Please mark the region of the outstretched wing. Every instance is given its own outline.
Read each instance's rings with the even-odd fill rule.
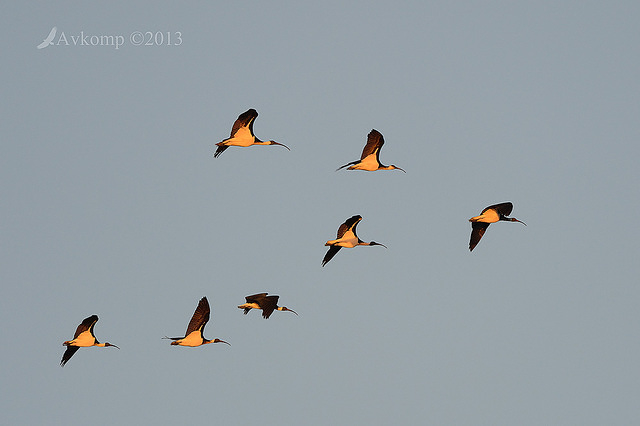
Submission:
[[[270,295],[272,296],[266,296],[262,304],[262,309],[263,313],[262,314],[263,318],[268,319],[272,312],[276,309],[279,296],[275,295]]]
[[[472,231],[470,239],[469,248],[471,252],[479,242],[484,234],[490,223],[478,222],[472,222]]]
[[[98,316],[96,315],[92,315],[92,316],[85,318],[79,326],[78,326],[74,335],[74,339],[76,338],[82,333],[88,330],[90,330],[90,331],[93,336],[93,331],[92,329],[95,324],[98,320]]]
[[[214,158],[216,158],[222,154],[228,147],[227,145],[218,145],[218,146],[214,154]]]
[[[63,355],[60,365],[63,367],[71,358],[77,351],[80,348],[76,346],[67,346],[67,348]]]
[[[384,139],[382,134],[373,128],[368,135],[367,143],[364,148],[361,156],[361,160],[363,160],[368,156],[374,153],[379,154],[379,150],[380,150],[384,143]]]
[[[330,246],[330,247],[324,257],[322,262],[322,266],[326,266],[324,265],[329,262],[337,253],[341,248],[342,247],[338,246],[333,245],[335,246]]]
[[[209,320],[210,316],[210,307],[207,298],[203,297],[200,301],[190,321],[185,334],[185,337],[194,331],[200,330],[203,332],[206,324]]]
[[[487,207],[483,210],[481,214],[484,214],[487,210],[494,209],[499,215],[508,216],[511,214],[513,208],[513,204],[510,202],[504,202]]]
[[[255,119],[258,115],[257,111],[254,109],[250,109],[245,112],[239,115],[232,128],[230,135],[231,139],[240,128],[248,126],[252,135],[253,133],[253,123]]]
[[[264,292],[266,293],[260,293],[248,296],[245,297],[246,302],[249,303],[256,303],[261,306],[262,301],[267,295],[268,293]]]
[[[343,237],[345,233],[351,229],[354,235],[356,231],[356,227],[358,223],[363,218],[359,215],[355,215],[345,221],[339,228],[337,234],[337,239],[339,239]]]

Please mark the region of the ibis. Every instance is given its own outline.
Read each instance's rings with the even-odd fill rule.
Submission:
[[[254,145],[279,145],[291,150],[285,145],[272,140],[266,141],[262,141],[255,136],[253,130],[253,124],[259,113],[254,109],[250,109],[239,115],[234,124],[231,131],[230,137],[216,144],[218,148],[214,154],[215,159],[219,156],[230,146],[248,147]]]
[[[203,297],[199,302],[197,307],[189,323],[184,337],[177,337],[173,338],[165,337],[163,338],[172,340],[171,345],[175,345],[195,347],[211,343],[224,343],[230,345],[228,342],[216,338],[212,340],[205,339],[203,335],[204,329],[210,317],[210,307],[207,298]]]
[[[268,319],[274,310],[283,311],[288,311],[298,315],[295,311],[286,307],[277,305],[279,297],[278,295],[269,295],[266,292],[244,297],[247,302],[237,307],[243,309],[245,316],[252,309],[262,309],[262,315],[264,319]]]
[[[342,247],[352,248],[359,245],[371,246],[378,245],[382,246],[386,248],[385,244],[378,243],[374,241],[368,242],[364,242],[357,236],[356,231],[357,224],[363,219],[360,215],[355,215],[348,219],[342,224],[340,226],[337,233],[337,239],[333,240],[327,241],[325,245],[330,247],[323,259],[322,266],[323,266],[331,260]]]
[[[368,135],[367,142],[362,152],[360,160],[354,161],[346,164],[338,168],[337,171],[348,166],[347,170],[364,170],[368,171],[385,170],[393,170],[395,169],[400,170],[406,173],[406,171],[401,168],[394,165],[386,166],[380,163],[379,158],[380,151],[384,143],[384,139],[382,134],[373,128]]]
[[[472,231],[469,246],[469,250],[472,251],[479,242],[490,224],[500,221],[518,222],[527,225],[523,222],[513,217],[508,217],[511,213],[514,205],[510,202],[504,202],[486,207],[479,216],[473,217],[469,220],[472,225]]]
[[[97,315],[92,315],[92,316],[85,318],[77,328],[73,340],[63,342],[63,345],[67,347],[67,348],[63,355],[60,365],[63,366],[67,363],[80,347],[89,347],[93,346],[104,347],[115,347],[121,349],[117,346],[109,343],[99,343],[96,338],[93,330],[96,323],[99,319]]]

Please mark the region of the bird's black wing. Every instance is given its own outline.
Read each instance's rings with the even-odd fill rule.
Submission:
[[[263,318],[268,319],[272,312],[276,309],[279,296],[275,295],[270,295],[272,296],[266,296],[261,305],[263,313],[262,314]]]
[[[361,156],[361,160],[363,160],[368,156],[374,153],[377,148],[378,153],[384,143],[384,139],[382,134],[373,128],[368,135],[367,143],[364,148]]]
[[[190,321],[186,332],[185,337],[194,331],[201,329],[204,332],[204,327],[209,320],[210,316],[210,307],[207,298],[203,297],[200,301]]]
[[[339,239],[349,230],[350,226],[345,222],[346,223],[341,224],[337,232],[337,234],[336,238]]]
[[[511,214],[513,208],[513,204],[510,202],[504,202],[487,207],[483,210],[481,214],[485,213],[487,210],[494,209],[499,215],[508,216]]]
[[[74,335],[74,339],[76,338],[82,333],[88,330],[91,330],[91,334],[93,335],[93,331],[92,329],[95,324],[98,320],[98,316],[96,315],[92,315],[92,316],[85,318],[80,325],[79,324]]]
[[[323,266],[331,260],[341,248],[342,247],[338,246],[333,245],[335,246],[330,246],[330,247],[324,257],[322,262],[322,266]]]
[[[66,350],[63,355],[60,365],[63,367],[69,360],[77,351],[80,348],[76,346],[67,346]]]
[[[245,297],[246,303],[255,303],[261,306],[264,299],[267,295],[266,291],[265,293],[260,293],[248,296]],[[244,313],[245,315],[249,313],[252,308],[244,308]]]
[[[214,158],[216,158],[222,154],[228,147],[227,145],[218,145],[218,146],[214,154]]]
[[[478,222],[472,222],[472,231],[469,246],[469,250],[472,251],[479,242],[484,234],[490,223]]]
[[[336,171],[340,170],[348,166],[350,166],[358,163],[361,161],[357,160],[359,161],[355,161],[351,162],[339,167]]]
[[[256,303],[259,305],[261,304],[263,299],[267,296],[268,293],[264,292],[266,293],[260,293],[248,296],[245,297],[246,302],[249,303]]]
[[[245,112],[239,115],[232,128],[231,132],[230,137],[233,137],[236,132],[242,127],[249,126],[249,129],[252,135],[253,133],[253,122],[258,115],[257,111],[254,109],[250,109]]]
[[[359,215],[355,215],[345,221],[339,228],[337,234],[337,239],[339,239],[343,237],[346,232],[351,228],[355,235],[357,223],[363,218]]]

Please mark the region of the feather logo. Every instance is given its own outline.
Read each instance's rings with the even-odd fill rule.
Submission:
[[[42,43],[40,43],[37,47],[37,49],[42,49],[49,46],[53,44],[53,40],[55,36],[57,31],[57,27],[54,26],[51,30],[48,36],[44,39]]]

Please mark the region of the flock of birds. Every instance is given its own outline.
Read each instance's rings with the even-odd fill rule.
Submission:
[[[286,145],[271,140],[262,141],[254,135],[253,124],[258,115],[256,109],[250,109],[238,116],[232,127],[230,137],[216,144],[215,158],[219,157],[230,146],[247,147],[254,145],[278,145],[290,150]],[[203,334],[206,325],[210,318],[210,307],[207,298],[202,297],[188,325],[184,337],[164,338],[172,340],[171,345],[195,347],[211,343],[229,343],[217,338],[210,340],[205,338]],[[479,216],[470,218],[472,229],[468,250],[472,251],[480,241],[490,224],[502,221],[525,223],[513,217],[508,217],[514,208],[512,202],[503,202],[486,207]],[[375,171],[396,169],[406,173],[403,169],[394,165],[384,166],[379,159],[380,151],[384,143],[383,135],[373,128],[368,135],[367,141],[359,160],[350,162],[336,169]],[[385,245],[374,241],[364,242],[357,236],[356,229],[357,225],[363,218],[359,215],[354,215],[339,226],[336,239],[327,241],[324,245],[329,247],[322,261],[323,268],[343,247],[352,248],[360,245],[369,246],[379,245],[386,248]],[[73,339],[62,343],[66,348],[61,361],[61,366],[65,365],[80,347],[119,347],[110,343],[99,343],[94,334],[94,327],[99,318],[96,314],[84,319],[77,328]],[[297,313],[290,308],[278,306],[279,296],[266,293],[260,293],[244,297],[247,302],[238,306],[246,314],[252,309],[261,309],[263,318],[268,319],[275,310]]]

